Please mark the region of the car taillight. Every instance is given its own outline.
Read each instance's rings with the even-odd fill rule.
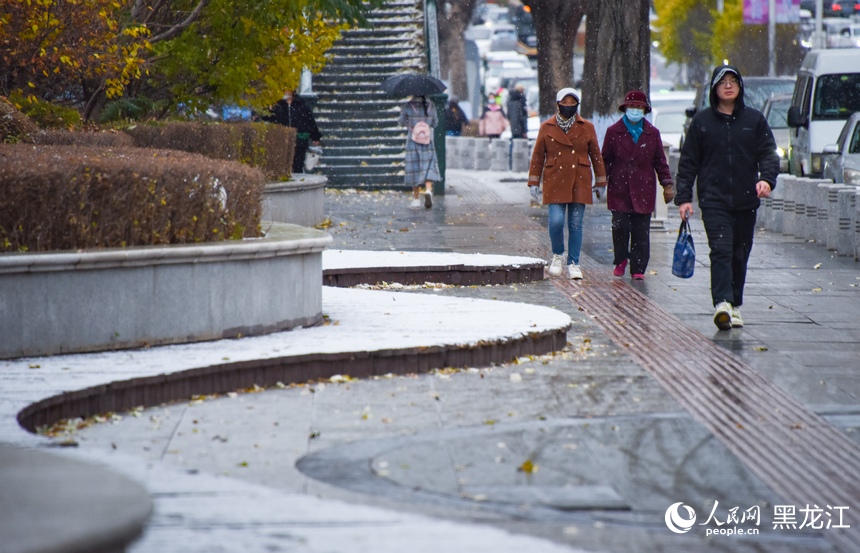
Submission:
[[[842,6],[840,4],[836,3],[833,3],[831,7],[832,11],[836,12],[842,10]]]

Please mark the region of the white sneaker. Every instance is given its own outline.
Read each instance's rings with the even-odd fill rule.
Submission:
[[[425,191],[424,196],[424,206],[427,210],[428,209],[432,208],[432,194],[430,190],[429,189]]]
[[[548,270],[549,275],[555,277],[562,275],[563,261],[563,256],[560,254],[553,254]]]
[[[582,280],[583,276],[581,270],[579,266],[575,264],[570,264],[568,267],[569,278],[575,280]]]
[[[728,330],[732,328],[732,305],[725,301],[717,304],[713,320],[716,326],[721,330]]]
[[[412,200],[411,205],[412,208],[419,208],[421,207],[421,203],[420,199],[416,198]]]
[[[731,317],[732,327],[737,328],[741,328],[745,325],[741,315],[740,311],[738,307],[732,307],[731,312]]]

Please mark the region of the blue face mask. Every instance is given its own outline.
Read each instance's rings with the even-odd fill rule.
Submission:
[[[644,110],[640,108],[627,108],[625,112],[627,118],[630,122],[635,124],[641,121],[644,117]]]

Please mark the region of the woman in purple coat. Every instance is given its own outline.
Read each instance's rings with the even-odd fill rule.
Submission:
[[[643,280],[650,256],[650,219],[655,207],[656,191],[655,171],[663,188],[663,199],[668,204],[674,197],[674,187],[659,130],[643,117],[652,110],[644,92],[635,90],[628,93],[619,108],[624,114],[620,120],[607,129],[602,150],[607,177],[607,205],[612,214],[612,230],[614,253],[614,276],[623,276],[629,261],[631,277],[635,280]]]

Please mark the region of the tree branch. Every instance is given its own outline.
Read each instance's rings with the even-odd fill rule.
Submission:
[[[198,4],[186,19],[163,32],[150,39],[150,43],[156,43],[162,41],[171,39],[177,36],[198,19],[203,10],[209,4],[209,0],[200,0]]]

